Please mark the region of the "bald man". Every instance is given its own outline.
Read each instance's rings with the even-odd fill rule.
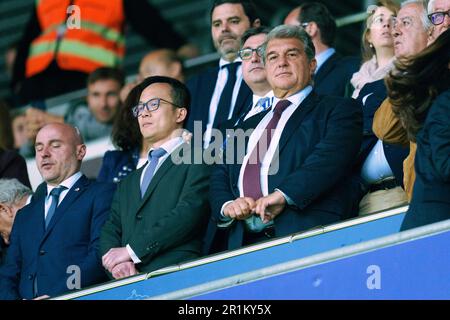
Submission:
[[[80,171],[81,162],[87,151],[78,130],[67,124],[53,123],[45,126],[38,132],[35,145],[37,167],[44,180],[37,190],[35,199],[17,215],[10,237],[10,245],[4,266],[0,270],[0,299],[29,299],[45,296],[55,296],[71,290],[99,283],[105,279],[100,259],[97,252],[100,230],[107,218],[115,185],[89,181]]]
[[[184,83],[184,74],[183,63],[179,56],[172,49],[158,49],[150,52],[144,56],[141,60],[139,68],[139,73],[135,81],[124,86],[120,94],[121,100],[124,102],[130,91],[145,78],[152,76],[167,76],[178,80]]]

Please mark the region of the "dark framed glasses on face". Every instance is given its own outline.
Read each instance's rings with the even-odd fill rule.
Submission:
[[[439,12],[435,12],[427,16],[433,25],[439,25],[443,23],[446,15],[450,17],[450,11],[449,9],[446,13],[445,11]]]
[[[248,60],[252,58],[253,52],[257,52],[255,53],[260,57],[262,57],[262,48],[261,46],[255,49],[249,48],[244,48],[240,50],[239,51],[239,57],[243,60]]]
[[[135,118],[139,117],[146,109],[149,113],[150,112],[156,111],[160,106],[161,101],[172,105],[176,107],[180,107],[179,106],[171,102],[161,98],[154,98],[147,101],[148,102],[140,103],[132,108],[132,112]]]

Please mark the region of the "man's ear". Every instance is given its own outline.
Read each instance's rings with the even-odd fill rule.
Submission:
[[[313,58],[310,62],[310,66],[311,76],[313,79],[315,71],[317,67],[317,62],[315,58]]]
[[[306,25],[305,31],[310,35],[311,39],[312,38],[316,37],[320,31],[316,23],[315,22],[310,22],[307,27]]]
[[[180,62],[176,61],[177,62],[173,62],[170,66],[170,73],[172,78],[179,79],[182,75],[182,66]]]
[[[260,27],[261,25],[261,20],[258,18],[254,20],[252,24],[252,27],[255,28]]]
[[[86,146],[85,144],[81,144],[76,146],[76,155],[78,160],[81,161],[83,161],[82,160],[86,154]]]
[[[177,114],[176,123],[180,123],[184,122],[187,116],[187,109],[185,108],[177,108]]]

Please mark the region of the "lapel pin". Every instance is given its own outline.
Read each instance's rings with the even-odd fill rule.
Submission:
[[[80,189],[78,186],[74,191],[78,192]]]

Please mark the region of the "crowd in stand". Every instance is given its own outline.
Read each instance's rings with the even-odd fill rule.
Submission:
[[[11,119],[6,106],[0,105],[0,299],[39,299],[115,279],[151,271],[218,252],[230,250],[363,215],[409,204],[401,231],[450,218],[450,0],[408,0],[400,3],[382,0],[368,7],[362,42],[362,58],[341,56],[335,49],[336,22],[326,6],[318,2],[305,2],[288,13],[282,25],[271,28],[265,26],[251,0],[214,0],[210,12],[211,36],[220,59],[215,66],[189,77],[185,83],[182,57],[195,55],[196,48],[184,41],[156,12],[154,22],[132,24],[161,47],[142,58],[137,79],[127,84],[119,67],[123,54],[123,26],[125,19],[149,21],[138,17],[149,8],[140,1],[93,1],[78,30],[62,26],[68,18],[52,0],[43,0],[38,3],[20,45],[13,72],[14,88],[19,100],[33,103],[26,113]],[[108,135],[117,149],[106,152],[96,181],[86,178],[79,169],[86,152],[85,141]],[[87,100],[74,102],[63,117],[42,109],[43,98],[76,88],[86,82]],[[33,155],[44,182],[32,193],[24,160],[16,151],[20,149],[22,154]],[[167,27],[172,35],[162,37],[159,31]]]

